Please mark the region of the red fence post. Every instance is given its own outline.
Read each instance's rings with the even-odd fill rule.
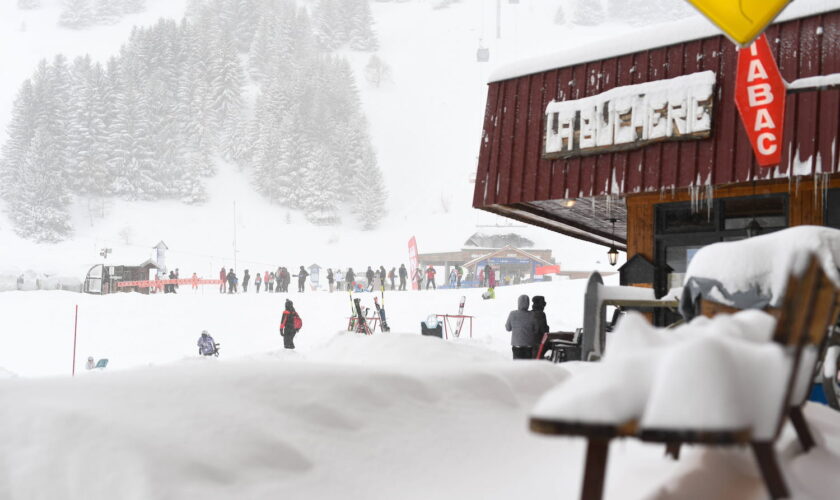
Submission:
[[[78,305],[76,305],[75,308],[74,331],[73,353],[72,368],[72,376],[76,375],[75,374],[76,350],[77,332],[78,310]]]

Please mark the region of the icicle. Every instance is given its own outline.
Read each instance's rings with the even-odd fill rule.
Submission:
[[[814,198],[813,203],[813,207],[816,209],[818,205],[818,196],[820,192],[820,176],[815,171],[813,177]]]
[[[711,220],[713,200],[714,196],[714,188],[712,184],[707,184],[705,191],[706,198],[707,220],[709,221]]]
[[[591,214],[593,218],[596,216],[596,201],[594,196],[590,198],[591,202]]]
[[[607,219],[612,218],[611,211],[612,199],[612,195],[608,194],[605,199],[606,207]]]
[[[798,176],[796,176],[795,181],[795,189],[794,193],[797,198],[799,194],[800,181],[800,177]],[[789,187],[789,193],[790,191],[790,185]]]

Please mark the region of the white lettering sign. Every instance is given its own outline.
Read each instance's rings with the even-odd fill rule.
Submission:
[[[696,139],[709,137],[711,133],[711,121],[715,74],[710,70],[669,79],[615,88],[597,95],[577,100],[550,102],[546,109],[546,130],[543,155],[547,158],[563,158],[640,147],[648,143],[671,139]],[[752,97],[758,100],[767,99],[766,95],[760,90]]]

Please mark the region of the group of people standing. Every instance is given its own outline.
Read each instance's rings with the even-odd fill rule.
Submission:
[[[280,266],[275,272],[264,271],[263,273],[257,272],[254,277],[253,282],[256,292],[259,293],[261,288],[267,293],[287,293],[292,277],[298,277],[298,292],[305,292],[305,283],[309,274],[301,265],[297,275],[291,275],[287,268]],[[220,271],[219,278],[221,280],[220,289],[220,293],[239,293],[239,279],[233,268],[226,270],[223,266]],[[242,281],[242,292],[246,293],[252,277],[248,269],[245,269]]]
[[[406,284],[408,272],[403,263],[399,268],[393,267],[388,271],[382,266],[375,270],[369,265],[363,275],[357,274],[351,266],[345,273],[340,269],[327,269],[327,279],[330,292],[346,290],[351,291],[358,288],[367,289],[371,287],[385,289],[389,282],[391,292],[397,290],[396,279],[399,278],[399,290],[406,290]]]
[[[511,342],[513,359],[534,359],[544,334],[550,332],[544,311],[546,303],[544,296],[533,296],[531,308],[529,312],[529,295],[521,295],[518,299],[517,309],[510,312],[505,325],[506,330],[511,332]]]

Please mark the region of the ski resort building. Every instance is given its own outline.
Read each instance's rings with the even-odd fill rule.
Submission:
[[[714,242],[740,239],[755,234],[803,224],[840,226],[840,9],[797,5],[794,1],[766,31],[767,41],[786,85],[781,85],[786,100],[783,123],[761,126],[779,135],[773,142],[764,137],[759,145],[766,151],[778,146],[781,158],[775,166],[760,166],[735,104],[738,48],[708,23],[695,18],[660,26],[629,36],[606,40],[496,69],[489,84],[473,200],[474,207],[581,239],[626,251],[630,270],[654,270],[636,274],[631,283],[655,288],[659,294],[680,283],[688,263],[698,248]]]

